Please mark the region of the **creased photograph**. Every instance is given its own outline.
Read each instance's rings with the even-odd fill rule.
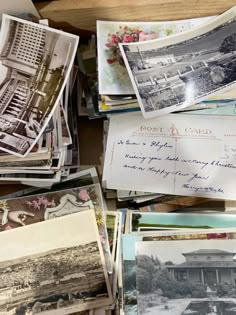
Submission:
[[[236,75],[236,34],[235,30],[236,24],[236,9],[234,7],[220,16],[212,19],[202,25],[197,27],[192,30],[170,36],[166,38],[143,42],[135,43],[125,43],[119,44],[125,64],[128,70],[136,95],[145,118],[149,118],[180,110],[208,98],[210,96],[221,94],[226,91],[235,87]]]
[[[7,15],[3,15],[0,39],[0,147],[3,151],[22,156],[24,156],[31,151],[46,127],[58,103],[71,70],[78,43],[78,36],[59,31],[42,25],[15,18]]]

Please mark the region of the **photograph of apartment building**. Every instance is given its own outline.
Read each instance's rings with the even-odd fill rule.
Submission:
[[[0,68],[1,72],[0,79],[0,146],[2,150],[20,155],[24,155],[31,150],[46,126],[62,92],[70,71],[78,42],[77,36],[65,33],[36,24],[5,15],[3,15],[3,22],[1,30],[0,61]]]

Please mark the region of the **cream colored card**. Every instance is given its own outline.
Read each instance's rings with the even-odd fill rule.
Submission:
[[[175,114],[167,115],[160,118],[145,120],[140,113],[111,116],[105,160],[103,180],[105,187],[112,189],[119,189],[181,195],[226,199],[236,199],[236,126],[234,117],[224,116],[207,116]]]

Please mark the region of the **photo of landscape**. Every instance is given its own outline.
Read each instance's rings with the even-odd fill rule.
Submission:
[[[31,225],[21,229],[16,229],[6,232],[0,234],[0,244],[7,240],[7,246],[0,249],[0,315],[25,315],[42,313],[45,314],[56,314],[67,314],[78,311],[83,311],[94,307],[108,305],[111,301],[111,293],[106,271],[105,262],[98,233],[94,211],[88,210],[60,218]],[[39,238],[37,236],[42,228],[44,232]],[[35,247],[35,242],[40,239],[40,241]],[[65,231],[59,235],[58,230]],[[90,229],[87,228],[89,222]]]

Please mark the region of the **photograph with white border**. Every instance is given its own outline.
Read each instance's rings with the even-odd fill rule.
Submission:
[[[236,22],[236,6],[221,15],[189,31],[163,38],[144,42],[119,44],[120,49],[138,100],[141,109],[145,118],[149,118],[180,110],[197,103],[213,95],[221,94],[226,91],[235,87],[236,83],[236,34],[235,30]]]
[[[137,291],[138,313],[144,315],[148,314],[169,315],[206,314],[217,315],[236,314],[236,300],[235,296],[236,288],[236,240],[232,239],[222,240],[212,239],[210,240],[192,240],[170,241],[147,241],[143,242],[137,241],[135,246],[136,260],[136,273]]]
[[[0,147],[3,151],[21,156],[28,154],[36,143],[46,127],[55,109],[58,104],[69,76],[73,63],[78,43],[79,37],[68,33],[50,28],[46,26],[34,23],[3,14],[0,38],[0,143]]]
[[[1,279],[0,288],[0,315],[21,314],[52,314],[63,315],[96,307],[108,305],[112,302],[112,297],[97,227],[95,215],[92,209],[68,216],[18,229],[6,231],[0,235],[0,242],[1,246],[0,255],[0,275]],[[63,231],[63,233],[58,233],[58,231]]]

